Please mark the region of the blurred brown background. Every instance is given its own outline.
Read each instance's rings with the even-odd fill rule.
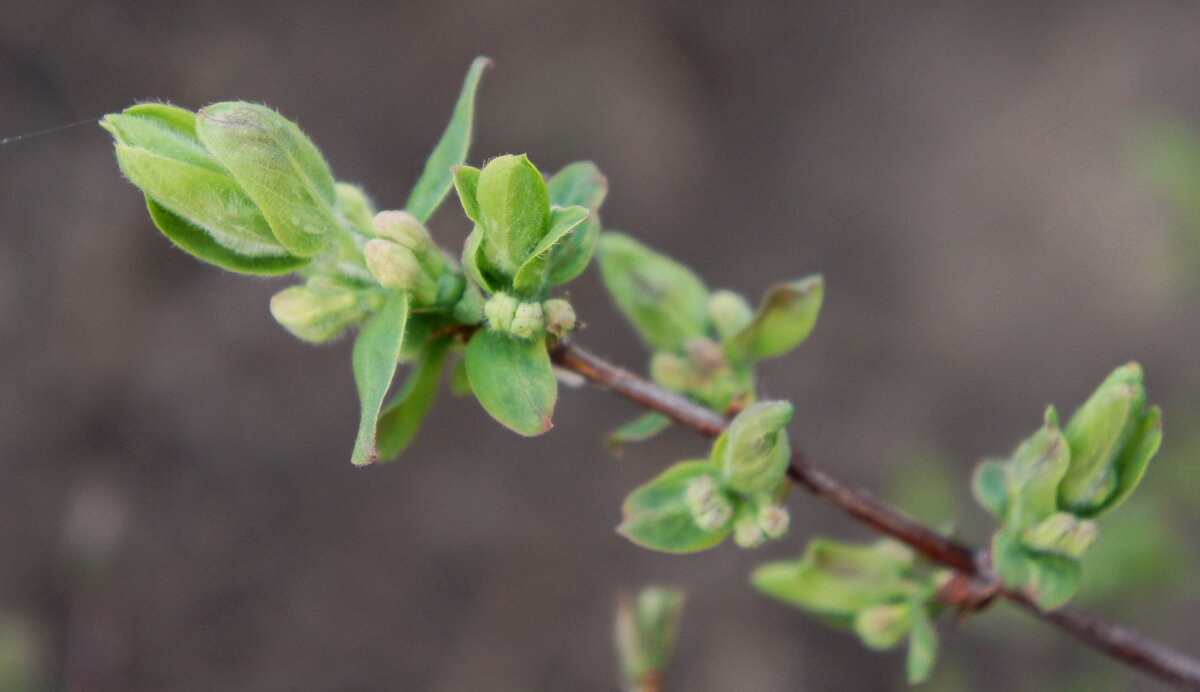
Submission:
[[[1164,116],[1200,127],[1200,12],[1187,2],[756,3],[618,2],[88,2],[0,0],[0,137],[115,112],[138,99],[161,98],[189,107],[234,98],[263,101],[298,121],[323,148],[339,178],[363,183],[382,207],[401,204],[445,121],[470,58],[485,53],[497,62],[483,84],[474,157],[525,151],[546,171],[581,158],[595,159],[613,184],[603,219],[692,264],[712,285],[759,293],[768,282],[821,271],[829,281],[825,310],[815,335],[797,354],[764,367],[764,390],[798,404],[794,436],[812,457],[940,522],[954,518],[970,541],[984,540],[988,523],[966,494],[971,466],[984,455],[1005,453],[1036,425],[1046,402],[1071,410],[1114,366],[1135,357],[1146,367],[1151,398],[1166,405],[1168,445],[1134,504],[1100,529],[1110,555],[1091,571],[1083,600],[1187,650],[1198,649],[1196,421],[1200,421],[1200,257],[1171,207],[1146,183],[1138,145]],[[903,654],[869,654],[852,638],[754,594],[744,578],[757,562],[798,553],[810,532],[855,539],[870,535],[805,496],[793,500],[793,535],[754,554],[731,547],[681,559],[638,550],[612,532],[624,493],[672,461],[704,453],[704,443],[678,431],[613,459],[599,440],[636,411],[598,391],[566,391],[551,435],[522,441],[489,421],[474,402],[442,396],[422,436],[399,463],[360,471],[347,462],[357,415],[347,340],[325,349],[301,345],[270,320],[266,300],[285,283],[225,275],[172,249],[150,224],[138,193],[119,178],[106,134],[92,125],[0,146],[0,689],[100,690],[503,691],[616,689],[609,628],[616,589],[656,581],[690,590],[672,691],[903,689]],[[1019,615],[996,610],[956,630],[943,626],[944,657],[930,690],[1147,690],[1160,688]],[[645,356],[589,273],[571,288],[591,348],[640,369]],[[456,247],[468,229],[453,202],[435,220],[435,234]]]

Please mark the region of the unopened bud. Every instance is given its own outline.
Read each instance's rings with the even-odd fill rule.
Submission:
[[[719,335],[724,339],[728,338],[744,329],[753,319],[754,313],[752,308],[742,296],[732,291],[726,290],[720,290],[712,293],[707,306],[709,315]]]
[[[875,650],[885,650],[897,645],[910,630],[912,619],[912,607],[908,603],[874,605],[859,611],[855,618],[854,626],[856,632],[865,645]]]
[[[697,526],[703,530],[713,532],[725,529],[733,515],[733,510],[724,500],[720,500],[712,503],[702,512],[698,514],[694,514],[693,518]]]
[[[350,291],[336,288],[319,288],[307,286],[293,286],[284,289],[273,296],[270,302],[270,308],[273,318],[300,339],[315,343],[321,343],[331,340],[347,327],[363,318],[365,313],[357,296]]]
[[[707,338],[695,338],[686,342],[684,348],[691,362],[700,370],[707,373],[714,373],[727,367],[728,363],[719,345]]]
[[[493,330],[507,332],[511,331],[512,324],[518,305],[516,299],[505,293],[496,293],[487,300],[483,307],[483,312],[489,325]]]
[[[650,371],[652,379],[660,385],[667,389],[678,392],[688,391],[691,387],[694,377],[688,362],[684,358],[672,353],[659,351],[655,353],[650,364]]]
[[[747,514],[743,514],[738,517],[735,523],[733,536],[736,544],[744,548],[754,548],[764,543],[767,538],[754,516]]]
[[[406,211],[388,210],[377,213],[373,219],[373,225],[376,235],[381,238],[386,238],[407,248],[416,254],[423,252],[431,245],[430,237],[426,228],[410,213]]]
[[[547,331],[556,336],[562,336],[574,329],[576,325],[576,315],[570,303],[563,299],[552,299],[546,301],[543,305]]]
[[[532,339],[539,335],[544,335],[545,321],[541,304],[530,302],[523,302],[518,305],[513,318],[510,329],[511,333],[523,339]]]
[[[768,538],[775,539],[782,537],[788,530],[790,523],[790,516],[788,510],[781,505],[769,504],[760,508],[757,517],[758,525]]]
[[[383,239],[373,239],[365,245],[364,254],[369,269],[383,287],[411,291],[419,303],[432,303],[436,298],[436,284],[425,272],[418,262],[412,251],[392,241]]]
[[[754,403],[737,415],[725,434],[725,442],[714,446],[714,461],[728,480],[729,486],[739,492],[748,494],[767,493],[775,489],[784,477],[790,455],[790,447],[785,427],[793,415],[793,406],[787,401],[765,401]]]

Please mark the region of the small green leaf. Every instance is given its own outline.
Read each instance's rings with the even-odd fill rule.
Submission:
[[[678,462],[628,496],[623,506],[624,520],[617,531],[636,544],[654,550],[671,553],[685,553],[696,552],[713,547],[723,541],[730,531],[728,524],[720,530],[705,530],[697,524],[688,501],[688,488],[697,479],[708,478],[716,482],[716,469],[706,460]]]
[[[1067,512],[1057,512],[1041,522],[1025,530],[1022,535],[1022,542],[1024,546],[1036,552],[1055,553],[1078,559],[1095,540],[1097,533],[1096,525],[1093,521],[1081,519]]]
[[[554,247],[551,254],[549,284],[560,285],[573,279],[583,272],[593,255],[600,236],[601,226],[598,211],[607,195],[608,187],[607,180],[590,160],[570,164],[559,171],[547,183],[547,192],[551,205],[561,207],[582,206],[590,211],[588,218],[559,244]]]
[[[324,246],[330,233],[339,227],[334,211],[336,203],[334,181],[327,164],[317,148],[297,126],[269,108],[244,102],[223,102],[207,106],[198,113],[196,129],[200,141],[229,171],[250,198],[257,203],[279,242],[293,254],[305,257],[315,256]]]
[[[938,644],[938,638],[932,621],[924,606],[919,603],[913,603],[911,608],[912,622],[909,637],[909,645],[907,659],[907,677],[909,685],[915,685],[926,681],[932,672],[937,660]]]
[[[875,650],[887,650],[897,645],[909,633],[912,623],[912,606],[908,603],[888,603],[867,607],[857,612],[854,619],[854,629],[865,646]]]
[[[482,251],[490,266],[505,277],[513,277],[524,262],[531,257],[550,228],[550,208],[544,180],[527,156],[504,155],[494,158],[485,165],[478,177],[475,197],[480,217],[478,223],[483,228]]]
[[[513,286],[516,291],[528,295],[536,295],[544,285],[547,275],[552,249],[588,218],[588,210],[582,207],[575,206],[564,208],[555,207],[551,210],[550,221],[550,229],[533,250],[530,256],[520,267],[513,278]]]
[[[1022,543],[1007,530],[1002,530],[995,535],[992,542],[992,561],[998,577],[1006,587],[1023,592],[1043,609],[1052,609],[1062,606],[1074,596],[1081,582],[1081,568],[1078,560],[1067,556],[1048,553],[1035,553],[1025,548]]]
[[[655,350],[680,351],[688,340],[704,336],[708,328],[707,302],[708,292],[698,277],[683,265],[645,246],[627,235],[606,231],[601,235],[597,255],[604,284],[625,316],[631,321],[645,342]]]
[[[361,416],[352,459],[353,464],[360,466],[374,462],[378,456],[376,441],[377,424],[382,404],[394,376],[403,343],[408,315],[409,296],[404,291],[390,294],[377,313],[366,321],[355,342],[352,355],[352,364],[361,406]]]
[[[136,105],[118,114],[109,114],[99,124],[112,134],[116,142],[125,146],[137,148],[162,157],[202,167],[218,173],[226,173],[223,167],[201,144],[195,135],[195,115],[189,111],[172,106],[151,103]]]
[[[801,344],[808,337],[815,325],[823,299],[823,277],[813,276],[801,280],[776,286],[768,291],[750,324],[726,341],[726,351],[732,359],[756,361],[781,355]]]
[[[1007,503],[1008,516],[1005,524],[1018,532],[1054,513],[1058,508],[1058,490],[1070,460],[1069,446],[1059,429],[1057,415],[1053,407],[1048,407],[1044,417],[1044,424],[1038,431],[1019,446],[1014,455],[1009,472],[1010,479]]]
[[[1008,480],[1007,463],[997,460],[987,460],[977,466],[972,479],[972,491],[977,501],[989,512],[998,519],[1004,519],[1007,509]]]
[[[417,433],[424,418],[436,397],[438,383],[444,362],[450,346],[449,340],[443,338],[432,341],[428,344],[405,383],[383,410],[377,426],[377,446],[380,459],[387,460],[395,458],[408,446]]]
[[[785,428],[792,418],[794,407],[787,401],[765,401],[752,404],[737,415],[719,441],[713,448],[713,462],[721,471],[731,489],[746,495],[772,492],[783,479],[790,459],[790,448]]]
[[[424,170],[414,187],[405,206],[408,211],[421,222],[426,222],[441,203],[452,186],[452,168],[462,164],[465,160],[472,136],[474,107],[476,94],[484,69],[491,66],[491,59],[484,57],[477,57],[470,66],[450,121],[426,163]]]
[[[288,273],[308,264],[309,259],[290,256],[246,256],[237,253],[216,242],[210,234],[157,204],[147,196],[146,201],[151,219],[157,228],[175,245],[197,259],[236,273],[252,275],[274,276]]]
[[[651,411],[627,423],[611,433],[606,439],[606,443],[613,451],[618,451],[624,444],[649,440],[671,426],[672,422],[668,417],[660,413]]]
[[[499,422],[521,435],[534,436],[547,432],[552,426],[551,419],[557,395],[557,383],[545,345],[541,340],[526,340],[489,329],[481,329],[472,336],[466,351],[466,368],[471,388],[486,411]]]

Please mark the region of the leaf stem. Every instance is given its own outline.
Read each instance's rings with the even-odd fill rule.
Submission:
[[[845,482],[809,461],[799,452],[794,452],[787,474],[794,483],[814,495],[830,502],[860,522],[907,544],[933,562],[950,568],[974,580],[978,593],[993,593],[1035,616],[1070,634],[1083,643],[1125,664],[1182,689],[1200,690],[1200,661],[1116,623],[1111,623],[1080,609],[1068,606],[1049,611],[1039,608],[1023,594],[1002,588],[992,573],[987,553],[961,544],[914,520],[869,492]],[[717,437],[730,423],[724,416],[631,373],[576,345],[568,338],[551,343],[550,354],[553,363],[578,374],[600,387],[671,418],[676,424],[709,438]]]

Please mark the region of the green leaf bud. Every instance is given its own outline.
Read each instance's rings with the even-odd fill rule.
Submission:
[[[316,255],[326,244],[329,234],[340,227],[336,212],[336,194],[334,180],[327,164],[317,148],[297,126],[273,110],[259,105],[242,102],[221,102],[200,109],[196,119],[196,134],[207,149],[229,172],[245,192],[260,208],[277,240],[294,255],[308,257]]]
[[[1022,542],[1028,547],[1037,551],[1062,554],[1078,559],[1095,540],[1097,533],[1095,522],[1077,517],[1067,512],[1057,512],[1040,523],[1026,530],[1022,536]]]
[[[377,238],[368,242],[364,248],[364,255],[369,269],[383,287],[411,291],[417,303],[429,304],[436,300],[437,293],[436,284],[421,266],[411,250],[389,240]]]
[[[513,322],[518,306],[518,301],[510,295],[503,293],[496,293],[483,304],[483,312],[490,328],[497,331],[506,332],[511,332]]]
[[[549,229],[550,219],[550,206],[543,177],[526,156],[505,155],[494,158],[483,167],[476,182],[475,199],[479,217],[478,221],[483,229],[482,252],[494,270],[511,278],[531,255]]]
[[[270,301],[270,310],[275,320],[300,339],[314,343],[323,343],[335,338],[346,328],[364,318],[367,313],[364,303],[354,292],[338,287],[324,287],[306,285],[288,287],[275,294]]]
[[[1136,487],[1150,459],[1156,451],[1161,440],[1160,414],[1156,408],[1147,408],[1141,367],[1136,363],[1130,363],[1115,370],[1076,412],[1064,431],[1071,450],[1070,464],[1058,492],[1059,502],[1063,509],[1084,517],[1094,517],[1113,507]]]
[[[186,110],[160,104],[142,104],[104,118],[100,124],[114,136],[117,159],[122,172],[146,194],[156,226],[175,243],[198,258],[232,270],[253,273],[280,273],[269,271],[259,272],[239,258],[290,258],[290,254],[275,236],[260,208],[228,171],[201,143],[196,135],[195,116]],[[156,205],[169,214],[154,214]],[[209,240],[195,237],[198,232],[206,235]]]
[[[688,340],[684,345],[684,350],[692,364],[700,373],[711,374],[728,369],[729,365],[723,354],[719,345],[707,338],[694,338]]]
[[[686,487],[685,500],[694,520],[699,527],[706,531],[719,531],[727,527],[734,514],[734,508],[728,499],[724,497],[717,487],[712,477],[705,475],[692,480]]]
[[[854,621],[854,629],[865,646],[875,650],[887,650],[899,644],[909,632],[912,624],[912,607],[907,603],[891,603],[868,607],[858,612]]]
[[[519,338],[532,339],[545,332],[545,321],[541,304],[534,302],[522,302],[517,307],[510,326],[510,332]]]
[[[740,493],[747,494],[769,493],[775,489],[783,478],[790,458],[790,448],[785,428],[792,418],[793,406],[785,401],[764,401],[750,405],[737,416],[713,449],[713,461],[727,480],[729,487]]]
[[[681,590],[658,587],[647,587],[640,592],[635,599],[623,594],[618,603],[615,632],[617,649],[621,664],[622,674],[629,689],[640,689],[645,679],[652,676],[661,677],[668,665],[673,652],[684,596]]]
[[[754,312],[750,305],[741,295],[729,290],[719,290],[712,293],[708,301],[708,313],[718,334],[722,339],[726,339],[741,331],[750,324],[754,317]]]
[[[544,302],[543,307],[547,331],[556,336],[563,336],[574,329],[576,325],[576,314],[570,303],[563,299],[551,299]]]

